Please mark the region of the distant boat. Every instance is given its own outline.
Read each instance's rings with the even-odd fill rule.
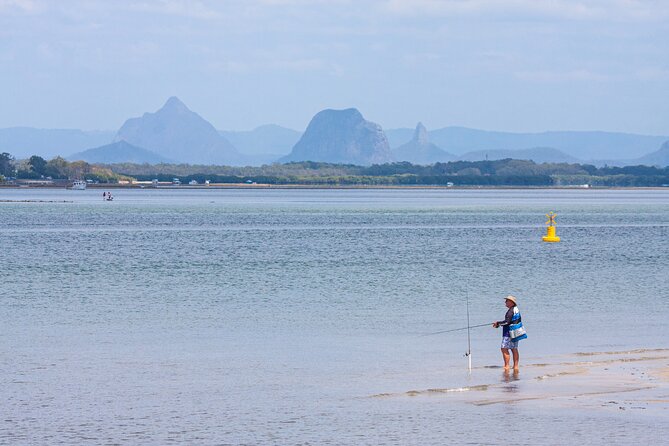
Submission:
[[[86,190],[87,185],[86,181],[80,180],[75,180],[69,189],[74,190]]]

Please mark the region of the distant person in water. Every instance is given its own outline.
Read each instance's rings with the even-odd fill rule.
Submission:
[[[106,192],[103,192],[103,200],[107,199],[106,198]]]
[[[528,338],[523,327],[520,313],[517,305],[517,301],[514,296],[510,295],[505,298],[505,303],[507,310],[504,320],[495,322],[491,325],[495,328],[503,326],[502,337],[501,350],[504,362],[504,369],[508,371],[510,364],[510,349],[513,356],[513,368],[516,372],[519,368],[519,362],[518,341]]]

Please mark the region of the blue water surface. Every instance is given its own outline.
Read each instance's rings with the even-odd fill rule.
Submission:
[[[467,304],[472,326],[504,318],[506,294],[516,294],[529,339],[521,343],[522,358],[529,363],[580,352],[667,347],[669,304],[669,190],[482,190],[404,189],[307,190],[302,189],[181,189],[114,190],[114,202],[102,201],[102,190],[0,189],[0,324],[0,398],[4,401],[0,423],[0,443],[11,444],[454,444],[500,444],[501,429],[511,418],[527,444],[590,444],[636,442],[659,443],[667,434],[666,414],[631,417],[594,411],[551,409],[529,404],[478,406],[444,399],[370,398],[378,394],[499,382],[499,361],[499,331],[486,326],[471,330],[473,374],[467,373],[467,330],[427,337],[423,334],[467,326]],[[543,243],[545,213],[557,210],[560,244]]]

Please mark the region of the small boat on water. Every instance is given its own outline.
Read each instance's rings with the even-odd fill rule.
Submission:
[[[85,182],[87,181],[79,180],[75,180],[69,188],[69,189],[74,190],[86,190],[87,183]]]

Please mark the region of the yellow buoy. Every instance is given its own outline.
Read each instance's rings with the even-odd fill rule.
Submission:
[[[557,214],[552,211],[548,213],[550,214],[546,214],[548,221],[546,221],[547,227],[547,232],[546,236],[542,237],[543,242],[559,242],[561,237],[556,236],[556,224],[555,219]]]

